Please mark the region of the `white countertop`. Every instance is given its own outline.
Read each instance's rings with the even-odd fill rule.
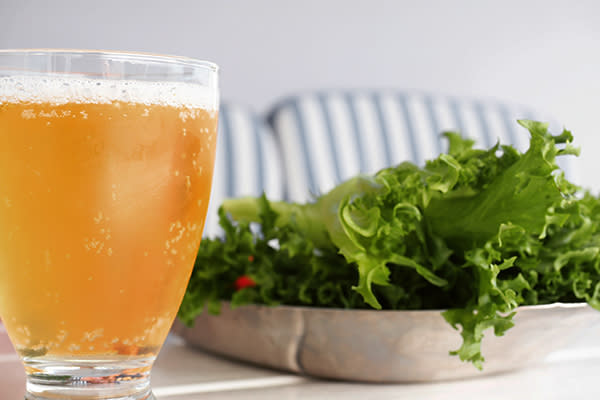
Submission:
[[[402,399],[484,399],[488,400],[505,399],[588,399],[600,397],[600,347],[594,347],[595,338],[581,341],[574,347],[552,354],[545,363],[536,367],[504,374],[468,380],[428,384],[413,384],[391,385],[358,384],[317,380],[280,372],[214,356],[188,347],[178,337],[172,336],[166,342],[153,370],[152,384],[158,400],[240,400],[296,400],[303,399],[322,400],[335,398],[369,400]],[[0,331],[0,400],[22,400],[25,376],[20,362],[9,347],[6,337]]]

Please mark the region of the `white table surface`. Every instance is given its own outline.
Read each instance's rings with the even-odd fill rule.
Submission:
[[[189,348],[177,336],[170,336],[162,350],[153,370],[152,383],[158,400],[254,400],[297,400],[302,399],[321,400],[337,398],[350,400],[421,399],[435,400],[440,399],[528,399],[589,399],[600,397],[600,347],[595,347],[600,341],[593,338],[586,338],[568,349],[554,353],[542,364],[536,367],[504,374],[467,380],[427,384],[382,385],[345,383],[317,380],[276,371],[222,358]],[[12,350],[0,326],[0,400],[19,400],[23,399],[24,377],[23,368]]]

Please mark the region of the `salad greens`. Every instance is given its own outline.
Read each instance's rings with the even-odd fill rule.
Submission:
[[[512,318],[518,306],[562,302],[586,301],[600,311],[600,200],[567,181],[556,163],[556,157],[579,153],[571,144],[573,137],[569,130],[552,137],[544,123],[524,120],[518,122],[530,132],[530,148],[523,154],[512,147],[498,144],[487,150],[473,149],[474,142],[455,133],[444,133],[449,143],[448,151],[421,168],[407,162],[380,171],[373,176],[358,176],[340,184],[328,193],[307,204],[272,202],[263,197],[234,199],[224,201],[218,213],[225,238],[203,239],[189,285],[179,312],[180,319],[189,324],[207,305],[210,312],[218,312],[220,301],[227,300],[235,306],[251,303],[273,305],[282,304],[327,307],[390,309],[398,310],[443,309],[442,315],[452,326],[461,331],[463,345],[453,353],[480,368],[484,360],[480,348],[484,332],[490,328],[499,336],[513,325]],[[241,276],[245,280],[242,288],[235,283]]]

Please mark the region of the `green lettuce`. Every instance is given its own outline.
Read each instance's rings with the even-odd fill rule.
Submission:
[[[179,317],[189,325],[206,306],[216,313],[221,301],[228,300],[235,306],[253,303],[257,304],[406,310],[439,309],[446,320],[462,334],[463,345],[452,353],[480,368],[484,360],[480,347],[486,329],[500,336],[513,325],[512,318],[519,305],[585,301],[600,310],[600,200],[568,182],[556,164],[556,157],[579,153],[572,145],[573,135],[567,130],[556,136],[550,135],[546,124],[533,121],[518,121],[530,133],[530,147],[524,154],[509,146],[497,144],[488,150],[475,149],[473,141],[451,132],[445,134],[449,144],[447,152],[419,167],[407,162],[380,171],[373,176],[358,176],[340,184],[331,191],[306,204],[271,202],[266,197],[233,199],[224,202],[219,211],[225,237],[203,240]],[[250,278],[254,285],[240,289],[233,284],[241,276]]]

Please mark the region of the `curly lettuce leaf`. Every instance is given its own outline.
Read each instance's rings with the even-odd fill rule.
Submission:
[[[392,309],[445,309],[443,316],[463,337],[463,345],[451,353],[482,368],[481,342],[487,329],[500,336],[513,325],[512,318],[519,305],[585,301],[600,311],[600,200],[567,181],[556,165],[556,157],[578,153],[571,145],[573,138],[569,130],[553,137],[547,130],[547,125],[532,121],[518,121],[530,132],[530,148],[523,154],[512,147],[498,144],[489,149],[475,149],[473,141],[451,132],[445,134],[449,144],[448,152],[420,167],[407,163],[381,170],[373,176],[359,176],[340,184],[330,192],[307,204],[271,202],[264,197],[226,200],[220,209],[221,222],[226,234],[224,239],[204,239],[179,316],[188,323],[205,307],[214,312],[221,300],[230,300],[234,306],[252,303],[273,305],[282,304],[328,307]],[[232,283],[241,276],[249,277],[256,285],[237,290]]]

